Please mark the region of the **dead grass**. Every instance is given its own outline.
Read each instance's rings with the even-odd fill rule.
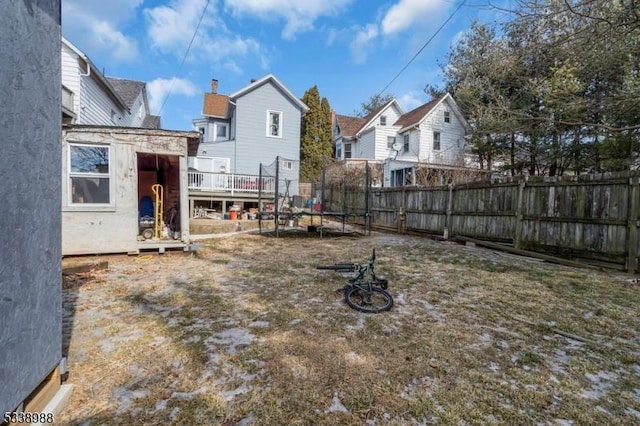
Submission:
[[[369,237],[311,238],[278,238],[246,234],[207,241],[193,256],[171,254],[144,258],[110,257],[110,271],[81,279],[68,277],[65,282],[65,332],[70,334],[69,356],[70,382],[76,386],[69,406],[59,419],[61,424],[250,424],[262,425],[285,424],[627,424],[640,422],[640,351],[638,307],[640,289],[629,284],[630,276],[568,268],[482,249],[412,237],[378,234]],[[371,316],[348,309],[337,289],[344,279],[329,272],[314,270],[315,265],[344,261],[364,261],[375,246],[378,256],[378,271],[387,277],[396,302],[391,312]],[[556,334],[558,330],[588,339],[588,344]]]

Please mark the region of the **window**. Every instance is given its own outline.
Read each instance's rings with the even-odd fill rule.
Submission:
[[[341,159],[342,155],[342,149],[340,148],[338,148],[336,152],[336,157],[337,159]]]
[[[339,125],[337,123],[334,130],[334,134],[337,136],[339,135],[341,130]]]
[[[97,145],[69,144],[69,169],[71,204],[110,204],[110,147]]]
[[[387,117],[383,115],[380,118],[380,125],[382,126],[386,126],[387,124]]]
[[[347,159],[348,159],[352,157],[352,153],[351,151],[352,145],[350,144],[344,144],[344,158]]]
[[[387,139],[387,146],[388,148],[392,148],[396,140],[397,139],[393,136],[388,136]]]
[[[199,129],[198,129],[202,136],[203,135],[204,137],[205,133],[205,128],[203,127],[199,127]]]
[[[228,138],[227,135],[227,128],[228,128],[226,124],[218,123],[216,125],[216,140],[225,140]]]
[[[285,170],[293,170],[293,161],[289,160],[283,160],[281,161],[282,169]]]
[[[434,132],[433,135],[433,149],[434,151],[438,151],[441,149],[440,132]]]
[[[448,111],[444,111],[444,122],[449,123],[450,123],[450,112]]]
[[[267,137],[282,137],[282,113],[277,111],[267,111]]]
[[[409,134],[404,134],[403,137],[403,152],[408,152],[409,150]]]

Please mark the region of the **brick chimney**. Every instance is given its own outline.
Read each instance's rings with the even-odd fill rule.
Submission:
[[[213,94],[217,94],[218,88],[218,80],[216,79],[212,79],[211,82],[211,93]]]

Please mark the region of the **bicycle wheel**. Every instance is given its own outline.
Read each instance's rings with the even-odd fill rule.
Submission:
[[[351,287],[345,291],[345,299],[348,305],[352,308],[359,311],[369,313],[377,313],[390,310],[393,305],[393,298],[388,292],[378,287],[372,287],[370,292],[363,288]]]

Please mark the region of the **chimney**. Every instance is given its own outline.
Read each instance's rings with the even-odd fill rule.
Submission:
[[[211,93],[213,94],[217,94],[218,86],[218,80],[216,79],[212,79],[211,82]]]

